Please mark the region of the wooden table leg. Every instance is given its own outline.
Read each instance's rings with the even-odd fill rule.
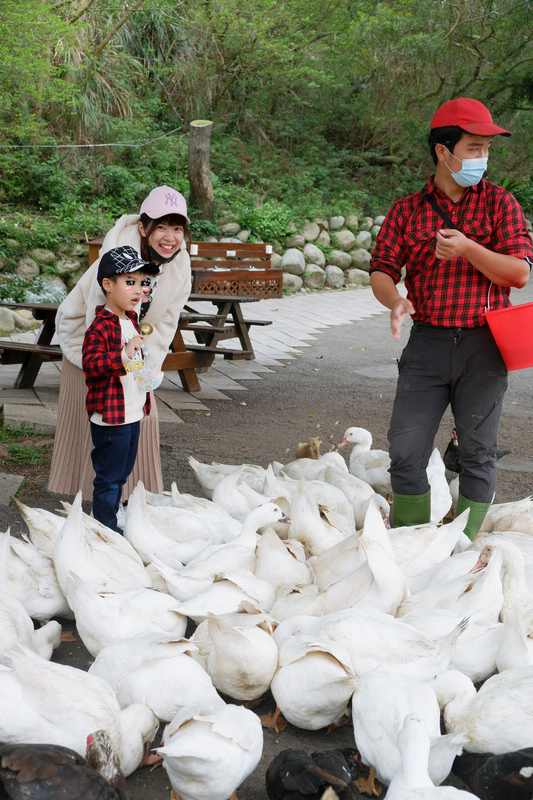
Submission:
[[[32,388],[36,379],[44,359],[40,354],[35,353],[29,355],[23,362],[16,379],[15,384],[15,388]],[[36,345],[50,345],[55,331],[55,313],[45,313],[43,323],[36,341]]]
[[[236,330],[241,346],[244,351],[251,351],[250,359],[255,359],[253,348],[249,335],[249,331],[243,316],[242,308],[239,302],[232,303],[231,313]]]
[[[171,346],[171,352],[166,357],[162,366],[163,371],[168,371],[177,370],[184,390],[188,392],[196,392],[201,390],[200,383],[196,372],[196,368],[207,367],[211,365],[214,359],[214,354],[209,353],[188,351],[184,342],[180,329],[177,327]],[[149,350],[149,340],[147,346]]]

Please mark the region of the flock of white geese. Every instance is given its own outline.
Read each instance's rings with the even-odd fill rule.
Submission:
[[[440,454],[435,450],[428,472],[432,489],[432,523],[389,530],[385,521],[389,486],[387,453],[372,450],[369,432],[350,427],[344,439],[353,444],[349,466],[338,452],[266,466],[190,463],[206,496],[183,495],[174,484],[170,492],[154,496],[139,483],[127,504],[124,536],[114,533],[83,513],[80,496],[60,514],[18,504],[30,532],[23,539],[0,533],[0,741],[58,743],[84,754],[89,732],[106,729],[127,776],[138,767],[161,722],[167,723],[159,750],[175,793],[184,800],[227,800],[259,763],[264,742],[260,718],[245,705],[270,689],[282,716],[299,729],[318,730],[352,717],[355,742],[363,760],[388,787],[388,799],[475,796],[441,785],[460,751],[505,753],[533,745],[533,592],[533,499],[493,505],[474,543],[463,534],[468,512],[444,525],[440,521],[453,503]],[[78,634],[94,660],[88,671],[50,661],[62,635],[58,618],[75,618]],[[190,620],[196,625],[193,635],[185,636]],[[447,732],[441,734],[440,712]]]

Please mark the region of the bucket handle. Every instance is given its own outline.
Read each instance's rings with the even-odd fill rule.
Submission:
[[[493,284],[491,281],[489,284],[487,295],[486,305],[484,310],[485,312],[486,313],[490,311],[490,292]]]

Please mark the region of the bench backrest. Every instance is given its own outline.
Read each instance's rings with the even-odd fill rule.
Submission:
[[[190,249],[193,281],[191,290],[196,294],[208,294],[261,297],[280,297],[282,292],[282,270],[273,269],[271,265],[272,245],[260,243],[220,242],[192,242]]]
[[[202,242],[191,242],[190,248],[192,275],[192,293],[198,294],[264,297],[282,297],[282,271],[271,267],[272,245],[260,243],[222,242]],[[104,237],[89,241],[89,265],[97,258]]]

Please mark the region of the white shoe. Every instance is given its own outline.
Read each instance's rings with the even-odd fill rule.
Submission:
[[[126,522],[126,514],[124,505],[122,501],[119,504],[119,508],[117,512],[117,526],[122,530],[124,530]]]

